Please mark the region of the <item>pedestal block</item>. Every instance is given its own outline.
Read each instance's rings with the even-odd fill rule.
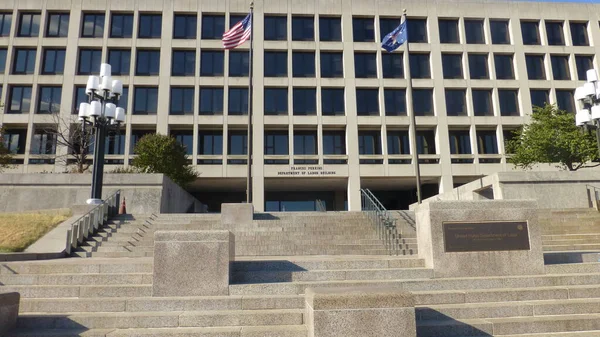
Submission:
[[[0,293],[0,336],[4,336],[5,333],[15,328],[17,323],[19,308],[20,294],[16,292],[10,293]]]
[[[243,225],[252,225],[253,218],[254,212],[253,205],[245,203],[226,203],[221,205],[221,221],[223,228],[231,228],[232,226]]]

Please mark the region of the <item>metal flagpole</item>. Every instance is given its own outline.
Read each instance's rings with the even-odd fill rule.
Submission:
[[[252,137],[252,121],[253,89],[253,46],[254,24],[254,15],[253,17],[254,2],[251,2],[250,7],[251,22],[250,23],[251,30],[250,35],[249,64],[249,78],[248,101],[248,109],[247,142],[247,186],[246,190],[247,196],[246,203],[252,203],[252,150],[253,146]]]
[[[409,135],[411,139],[411,151],[413,154],[413,164],[416,176],[417,196],[417,200],[418,204],[421,204],[421,181],[419,159],[416,134],[416,121],[414,109],[409,109],[413,112],[410,115],[410,128]],[[409,40],[407,35],[406,44],[406,55],[408,62],[407,76],[408,84],[408,91],[411,95],[411,101],[414,107],[415,103],[413,100],[415,95],[412,95],[412,80],[410,68],[410,57]],[[408,30],[408,25],[406,13],[406,9],[404,9],[403,14],[407,27],[406,29]]]

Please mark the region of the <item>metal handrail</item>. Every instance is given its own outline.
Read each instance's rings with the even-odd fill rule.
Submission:
[[[316,208],[318,212],[326,212],[326,205],[324,201],[319,199],[318,198],[315,202],[316,204]]]
[[[586,189],[588,197],[588,201],[591,205],[592,209],[593,208],[595,207],[599,212],[600,210],[600,187],[595,186],[588,184],[586,184]],[[593,194],[593,199],[592,196],[589,192],[590,192],[590,187]]]
[[[373,194],[369,189],[361,189],[361,193],[362,211],[370,218],[371,222],[378,234],[380,239],[383,241],[387,251],[392,255],[398,255],[401,249],[400,236],[397,229],[396,221],[392,216],[376,197]]]

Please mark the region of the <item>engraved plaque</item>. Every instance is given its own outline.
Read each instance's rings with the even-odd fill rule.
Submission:
[[[445,252],[474,252],[497,251],[526,250],[530,249],[528,230],[527,222],[480,222],[466,223],[444,222],[443,225]]]

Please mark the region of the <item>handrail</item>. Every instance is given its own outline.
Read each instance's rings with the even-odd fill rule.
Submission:
[[[318,198],[315,202],[316,204],[316,208],[318,212],[325,212],[327,211],[325,202],[323,200],[319,199]]]
[[[387,251],[392,255],[398,255],[401,249],[400,236],[397,229],[395,220],[387,210],[369,189],[361,189],[361,193],[362,211],[368,215],[380,238],[383,241]]]
[[[596,208],[600,213],[600,187],[594,186],[589,184],[585,184],[588,197],[588,202],[591,208]],[[593,199],[591,193],[590,195],[590,190],[593,194]]]

